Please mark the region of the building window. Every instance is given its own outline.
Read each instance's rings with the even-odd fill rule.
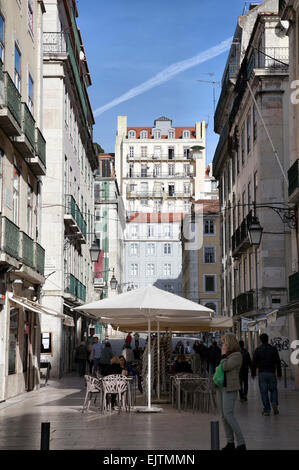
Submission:
[[[134,277],[138,276],[138,264],[136,263],[134,263],[130,265],[130,276]]]
[[[154,153],[153,157],[156,159],[160,159],[161,157],[161,147],[159,146],[154,146]]]
[[[32,35],[33,35],[34,31],[34,9],[33,0],[28,0],[28,27]]]
[[[130,256],[137,256],[138,254],[138,244],[136,243],[131,243],[130,246]]]
[[[184,147],[183,152],[184,158],[189,159],[191,154],[190,152],[190,148],[188,147]]]
[[[245,128],[243,127],[241,135],[241,155],[242,165],[244,165],[245,159]]]
[[[4,20],[1,14],[0,15],[0,59],[3,63],[4,61]]]
[[[154,165],[154,167],[153,176],[156,177],[161,176],[161,165]]]
[[[254,202],[258,201],[257,200],[257,184],[258,186],[257,177],[257,172],[255,172],[254,175],[254,195],[253,193]]]
[[[141,157],[143,158],[147,158],[147,146],[141,146]]]
[[[129,130],[128,135],[129,138],[136,138],[136,131],[134,130]]]
[[[255,141],[257,137],[257,111],[255,106],[253,106],[253,140]]]
[[[151,277],[155,275],[155,265],[152,263],[150,263],[146,265],[146,275],[147,277]]]
[[[215,235],[215,221],[212,219],[206,219],[204,222],[204,234],[207,235]]]
[[[170,263],[166,263],[165,265],[164,263],[163,271],[164,277],[168,277],[171,276],[172,271],[171,269],[171,265]]]
[[[148,207],[149,203],[150,202],[146,199],[141,199],[140,202],[141,206]]]
[[[154,225],[150,224],[148,224],[147,227],[147,237],[154,237],[155,233],[155,229]]]
[[[215,293],[216,291],[216,275],[214,274],[212,275],[204,275],[204,292],[206,293],[211,292]]]
[[[33,82],[32,78],[29,73],[28,80],[28,107],[31,113],[32,115],[33,113],[33,108],[34,110],[33,103]]]
[[[138,236],[139,230],[139,226],[135,224],[136,225],[132,225],[131,230],[131,234],[132,238],[137,238]]]
[[[191,196],[191,187],[190,183],[184,183],[183,188],[184,196]]]
[[[27,191],[27,233],[29,237],[32,237],[32,228],[33,210],[33,190],[31,186],[29,185],[28,184]]]
[[[215,264],[216,262],[216,247],[205,246],[204,249],[204,263],[207,264]]]
[[[243,269],[243,274],[244,288],[244,292],[247,292],[247,258],[244,258]]]
[[[168,147],[168,158],[169,160],[173,160],[175,157],[175,151],[174,147]]]
[[[16,369],[17,347],[18,341],[19,319],[19,310],[14,308],[10,309],[10,313],[9,336],[9,343],[8,366],[8,374],[10,375],[16,373]]]
[[[183,138],[189,139],[190,137],[190,131],[188,130],[184,130],[183,133]]]
[[[157,129],[156,129],[153,131],[154,139],[160,139],[161,137],[161,131]]]
[[[174,288],[173,290],[173,285],[171,284],[164,284],[164,290],[171,292],[173,292]]]
[[[131,146],[129,148],[129,154],[130,158],[133,158],[134,156],[134,148],[135,147]]]
[[[146,255],[149,256],[154,256],[155,254],[155,244],[153,243],[148,243],[146,247]]]
[[[173,197],[175,194],[175,185],[172,183],[168,185],[168,196]]]
[[[164,236],[167,237],[172,238],[173,234],[173,228],[172,224],[168,224],[164,225]]]
[[[147,172],[148,168],[147,165],[142,165],[141,168],[141,176],[142,178],[146,178],[148,176]]]
[[[164,246],[164,254],[170,254],[171,256],[172,252],[172,245],[169,243],[165,243]]]
[[[13,221],[18,227],[19,219],[19,208],[20,188],[20,174],[19,170],[15,167],[14,166],[13,173]]]
[[[190,202],[188,201],[184,201],[184,212],[189,212],[190,210]]]
[[[142,130],[140,134],[140,138],[142,139],[146,139],[148,138],[148,134],[147,130]]]
[[[190,165],[188,164],[184,164],[184,176],[188,176],[189,178],[190,174]]]
[[[175,174],[175,165],[168,165],[168,176],[174,176]]]
[[[247,153],[250,153],[251,149],[251,112],[250,112],[247,119]]]
[[[20,92],[21,88],[21,54],[16,44],[15,45],[15,54],[14,73],[14,81],[15,85],[19,92]]]
[[[162,206],[162,202],[160,201],[154,201],[154,211],[155,213],[160,212],[161,212]]]
[[[217,314],[217,306],[216,304],[212,302],[207,302],[209,303],[205,303],[204,306],[212,310]]]
[[[252,210],[251,209],[251,182],[249,182],[248,185],[248,211]]]
[[[175,131],[173,130],[169,130],[168,133],[168,138],[171,139],[175,138]]]

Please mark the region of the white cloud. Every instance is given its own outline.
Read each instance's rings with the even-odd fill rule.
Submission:
[[[150,79],[138,86],[131,89],[127,92],[111,101],[105,105],[94,110],[94,115],[95,117],[114,107],[123,102],[133,98],[171,79],[176,75],[190,68],[207,61],[223,53],[229,49],[233,38],[232,37],[197,55],[190,58],[171,65],[160,72]]]

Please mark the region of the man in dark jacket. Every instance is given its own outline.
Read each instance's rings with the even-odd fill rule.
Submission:
[[[213,341],[213,342],[210,348],[209,349],[209,357],[210,373],[213,374],[214,374],[216,368],[219,364],[221,359],[221,350],[218,346],[216,341]]]
[[[243,402],[247,401],[248,385],[248,377],[249,369],[252,370],[252,363],[251,358],[249,353],[245,348],[244,341],[240,340],[239,343],[242,356],[243,359],[241,367],[239,374],[240,382],[240,389],[239,393],[241,402]]]
[[[282,378],[282,374],[280,358],[276,348],[268,344],[268,335],[263,333],[260,337],[261,345],[255,350],[252,363],[252,378],[254,379],[256,375],[256,369],[259,369],[259,385],[261,396],[264,407],[263,416],[270,416],[271,408],[269,398],[269,391],[270,393],[270,399],[273,410],[276,415],[279,413],[278,408],[278,397],[276,373],[279,380]]]

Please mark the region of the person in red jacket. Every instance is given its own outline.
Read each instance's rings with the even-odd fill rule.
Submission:
[[[132,341],[132,339],[131,332],[129,332],[125,340],[125,342],[129,344],[130,345]]]

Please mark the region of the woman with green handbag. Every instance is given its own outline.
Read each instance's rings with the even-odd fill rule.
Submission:
[[[242,357],[238,341],[234,334],[228,332],[222,339],[222,354],[221,361],[213,377],[213,380],[217,388],[218,409],[222,419],[227,440],[227,445],[221,450],[246,450],[245,440],[239,425],[233,413],[235,404],[240,387],[239,374],[242,362]],[[235,447],[234,438],[236,435],[237,447]]]

